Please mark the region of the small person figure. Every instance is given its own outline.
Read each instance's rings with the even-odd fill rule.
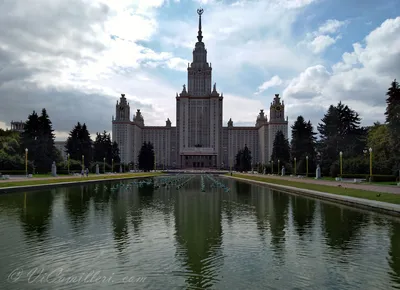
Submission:
[[[86,169],[86,177],[88,177],[89,173],[89,169],[87,167]]]
[[[85,173],[83,168],[81,171],[81,177],[83,177]]]

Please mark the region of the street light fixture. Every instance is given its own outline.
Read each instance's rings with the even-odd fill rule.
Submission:
[[[103,161],[103,174],[105,174],[105,163],[106,159],[104,156]]]
[[[340,158],[340,176],[342,179],[343,171],[343,163],[342,159],[343,153],[342,151],[339,152]]]
[[[28,148],[25,148],[25,169],[26,177],[28,177]]]
[[[84,171],[84,155],[82,155],[82,171]]]
[[[112,157],[112,168],[111,172],[114,173],[114,160]]]
[[[71,154],[67,153],[67,164],[68,176],[70,173],[70,155]]]
[[[372,182],[372,151],[373,151],[371,147],[369,148],[370,160],[370,182]]]
[[[297,173],[297,165],[296,161],[297,161],[296,157],[294,157],[294,174],[296,177]]]

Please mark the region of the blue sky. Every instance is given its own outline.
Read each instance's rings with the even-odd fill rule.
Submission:
[[[64,139],[76,121],[86,122],[92,132],[111,129],[111,118],[115,110],[115,103],[121,93],[125,93],[131,104],[131,115],[138,109],[142,111],[147,125],[164,125],[167,118],[175,123],[175,95],[187,81],[186,68],[196,41],[198,18],[195,9],[203,7],[203,33],[209,61],[213,67],[213,82],[217,83],[217,90],[224,93],[224,124],[232,117],[235,125],[254,125],[259,109],[268,111],[274,94],[279,92],[285,101],[287,114],[291,123],[301,114],[316,126],[330,105],[343,101],[359,112],[365,125],[384,120],[385,93],[392,80],[400,77],[400,9],[395,0],[385,1],[361,0],[241,0],[235,1],[213,0],[96,0],[61,1],[43,0],[34,3],[18,0],[0,4],[0,24],[9,27],[7,32],[0,33],[0,66],[0,95],[6,105],[0,109],[0,127],[7,127],[11,119],[25,119],[30,112],[46,107],[54,124],[58,139]],[[29,5],[48,7],[46,13]]]

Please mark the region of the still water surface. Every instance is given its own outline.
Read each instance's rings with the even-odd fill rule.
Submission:
[[[271,190],[267,188],[237,181],[221,179],[232,191],[210,188],[210,180],[205,181],[206,192],[201,192],[200,177],[194,177],[182,189],[127,186],[111,189],[118,183],[60,188],[44,191],[0,195],[0,289],[375,289],[400,289],[400,221],[388,217]]]

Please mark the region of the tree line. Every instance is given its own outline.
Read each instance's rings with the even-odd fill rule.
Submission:
[[[102,133],[96,133],[96,139],[93,141],[86,125],[79,122],[73,128],[70,132],[65,145],[65,153],[68,154],[68,161],[63,159],[61,153],[55,146],[55,137],[50,118],[45,108],[43,108],[40,115],[33,111],[28,117],[24,125],[24,129],[22,133],[9,130],[0,130],[0,172],[24,172],[25,168],[25,159],[27,156],[29,173],[47,173],[51,171],[51,167],[53,162],[57,163],[58,172],[67,171],[68,166],[71,171],[80,171],[83,165],[93,171],[96,164],[101,164],[100,168],[102,171],[105,166],[109,171],[113,163],[116,169],[120,164],[119,148],[117,143],[111,141],[110,135],[105,131]]]
[[[277,163],[279,159],[280,169],[285,166],[287,173],[305,174],[307,169],[307,156],[308,160],[309,177],[315,175],[315,170],[318,164],[320,166],[322,175],[336,177],[340,175],[340,152],[342,152],[342,172],[349,177],[369,174],[369,153],[373,158],[373,175],[398,177],[400,168],[400,118],[400,89],[399,84],[395,79],[386,93],[386,109],[385,113],[386,119],[384,124],[377,122],[368,127],[361,126],[361,117],[355,110],[340,101],[337,105],[331,105],[326,112],[317,127],[317,132],[314,131],[314,126],[302,116],[298,116],[291,128],[291,141],[289,142],[281,131],[277,131],[273,144],[273,151],[268,164],[257,164],[258,172],[278,173]],[[238,156],[243,156],[243,149],[236,155],[236,168],[246,168],[250,170],[248,165],[251,158],[247,157],[247,161],[239,161]],[[251,157],[251,151],[246,155]],[[373,153],[368,152],[370,147]]]

